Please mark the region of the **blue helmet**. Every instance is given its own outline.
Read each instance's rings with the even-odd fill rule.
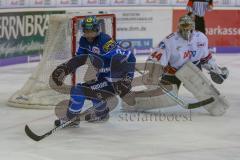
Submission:
[[[97,16],[86,16],[81,23],[81,26],[83,30],[83,32],[86,30],[91,30],[97,32],[99,31],[99,22],[96,17]]]

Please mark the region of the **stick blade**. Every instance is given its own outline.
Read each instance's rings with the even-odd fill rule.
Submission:
[[[39,136],[37,135],[33,132],[31,130],[28,126],[29,125],[25,125],[25,132],[27,135],[27,136],[36,141],[39,141],[45,137],[43,136]]]
[[[204,100],[194,103],[188,105],[188,109],[192,109],[207,105],[208,104],[212,103],[214,100],[214,98],[212,97],[209,98]]]

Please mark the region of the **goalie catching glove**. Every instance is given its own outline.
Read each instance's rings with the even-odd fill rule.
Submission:
[[[215,70],[210,70],[209,75],[210,73],[211,78],[214,82],[218,84],[222,84],[224,80],[228,77],[229,73],[228,69],[225,67],[221,67],[223,68],[219,67],[219,70],[221,70],[221,73],[220,74],[215,72],[213,71]]]
[[[214,59],[211,59],[206,63],[201,66],[210,72],[209,73],[211,77],[211,78],[214,82],[218,84],[222,84],[225,79],[227,79],[227,78],[229,74],[229,70],[225,67],[220,67],[215,63]]]

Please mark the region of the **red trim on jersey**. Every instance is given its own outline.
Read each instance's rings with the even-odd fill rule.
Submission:
[[[169,65],[165,66],[167,67],[164,67],[163,71],[164,69],[164,73],[170,74],[174,75],[176,73],[177,69]]]
[[[208,56],[204,57],[206,58],[201,58],[201,61],[200,59],[201,63],[205,63],[212,58],[212,54],[210,53],[209,52]]]

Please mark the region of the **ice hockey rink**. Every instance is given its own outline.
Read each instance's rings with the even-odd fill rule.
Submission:
[[[212,117],[203,108],[188,111],[178,106],[146,112],[139,115],[135,113],[122,113],[120,104],[111,114],[109,121],[105,123],[92,123],[82,122],[79,128],[73,128],[63,129],[59,131],[39,142],[36,142],[27,137],[24,131],[24,127],[27,123],[36,133],[40,134],[44,133],[52,128],[55,117],[53,110],[38,110],[7,107],[6,103],[7,99],[26,82],[37,63],[22,64],[3,67],[0,68],[0,115],[1,119],[0,124],[0,160],[68,160],[78,159],[89,160],[186,160],[190,159],[205,160],[236,160],[240,159],[240,98],[240,82],[239,68],[240,66],[240,54],[221,54],[216,56],[218,63],[229,68],[230,74],[228,78],[223,85],[215,85],[228,99],[230,103],[230,107],[226,114],[220,117]],[[159,112],[169,116],[165,119],[150,120],[148,115]],[[191,101],[191,95],[181,87],[180,96]],[[179,116],[179,118],[171,118],[171,115]],[[180,117],[185,114],[185,118]]]

